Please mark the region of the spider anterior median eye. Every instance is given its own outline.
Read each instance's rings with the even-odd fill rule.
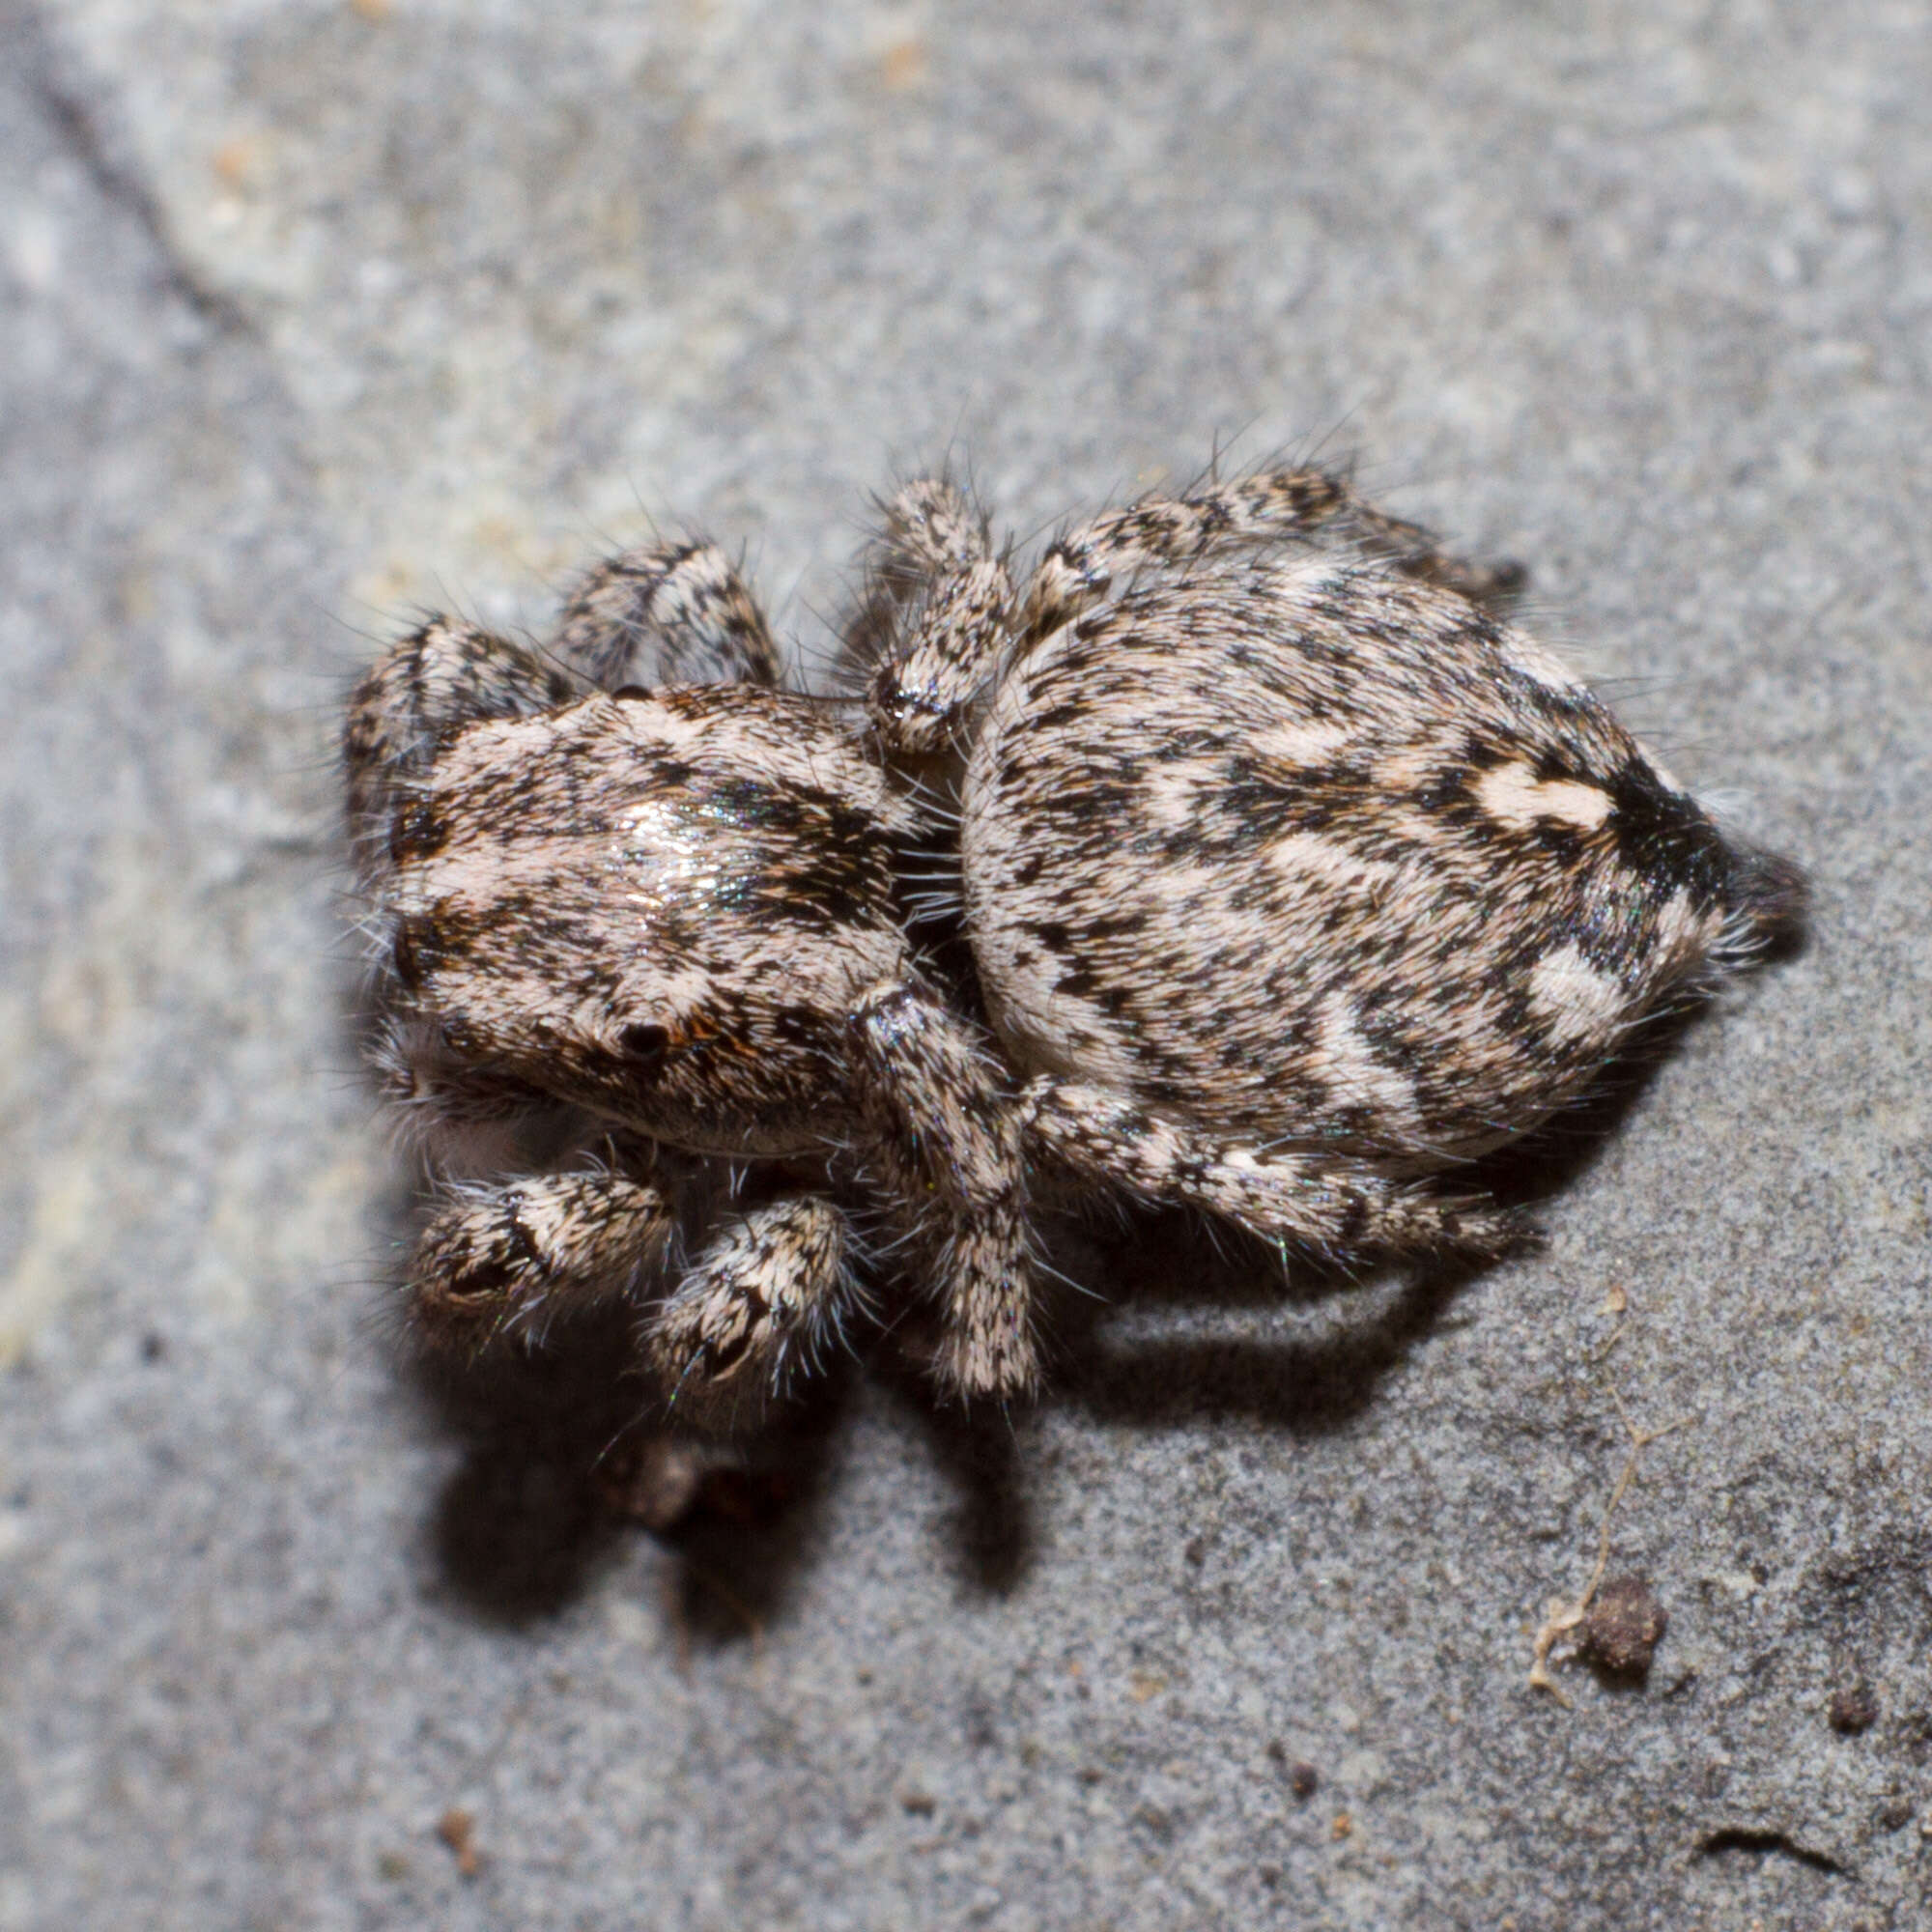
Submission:
[[[669,1037],[668,1030],[661,1025],[649,1023],[636,1023],[624,1027],[619,1036],[619,1045],[627,1056],[654,1065],[662,1061],[668,1048]]]

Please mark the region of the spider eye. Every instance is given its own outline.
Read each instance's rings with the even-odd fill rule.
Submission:
[[[623,1028],[618,1036],[618,1044],[625,1055],[639,1063],[641,1071],[654,1074],[661,1066],[669,1045],[669,1034],[664,1026],[650,1023],[634,1023]]]

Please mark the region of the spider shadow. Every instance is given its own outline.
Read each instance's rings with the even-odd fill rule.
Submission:
[[[507,1628],[527,1628],[563,1612],[633,1546],[641,1520],[634,1470],[667,1438],[654,1429],[636,1383],[612,1368],[630,1354],[632,1321],[613,1315],[580,1321],[530,1356],[452,1366],[417,1353],[412,1363],[416,1388],[463,1454],[433,1506],[428,1539],[440,1590],[469,1615]],[[746,1445],[693,1441],[681,1458],[675,1496],[644,1527],[676,1557],[666,1587],[682,1639],[722,1643],[757,1635],[776,1616],[814,1545],[844,1403],[834,1384]]]
[[[573,1323],[564,1348],[454,1362],[424,1348],[402,1311],[401,1282],[392,1270],[378,1278],[385,1301],[366,1321],[395,1364],[395,1376],[436,1437],[458,1446],[459,1460],[439,1491],[425,1525],[426,1592],[487,1623],[518,1629],[543,1621],[569,1606],[614,1549],[617,1530],[588,1477],[632,1419],[610,1367],[630,1346],[609,1323]],[[367,1064],[381,1033],[381,1012],[368,984],[344,959],[338,963],[336,1018],[343,1064]],[[390,1255],[407,1247],[420,1218],[420,1203],[398,1162],[371,1216]]]
[[[578,1331],[565,1346],[520,1359],[448,1363],[417,1350],[408,1358],[410,1376],[443,1435],[460,1445],[460,1460],[440,1489],[427,1529],[440,1589],[463,1608],[488,1622],[520,1628],[556,1615],[578,1597],[615,1547],[617,1523],[600,1502],[594,1480],[597,1465],[629,1424],[617,1410],[608,1356],[600,1366],[588,1337]]]
[[[1088,1299],[1062,1308],[1058,1399],[1094,1419],[1141,1428],[1181,1428],[1240,1418],[1305,1436],[1333,1433],[1371,1406],[1384,1379],[1440,1321],[1477,1268],[1437,1265],[1396,1281],[1382,1270],[1361,1277],[1331,1267],[1301,1269],[1286,1280],[1272,1252],[1184,1214],[1151,1216],[1112,1278],[1121,1293],[1111,1305]],[[1214,1332],[1202,1321],[1206,1310],[1282,1317],[1282,1333]],[[1173,1318],[1151,1334],[1119,1336],[1117,1315],[1157,1311]]]
[[[809,1388],[756,1435],[710,1445],[717,1458],[675,1520],[651,1532],[677,1559],[666,1581],[667,1601],[683,1644],[720,1651],[748,1641],[756,1648],[768,1628],[782,1617],[787,1599],[823,1546],[825,1502],[835,1487],[850,1418],[853,1370],[848,1364]]]
[[[962,1406],[937,1393],[926,1367],[938,1340],[937,1323],[915,1319],[901,1326],[898,1347],[878,1347],[867,1366],[870,1379],[889,1391],[895,1423],[923,1436],[930,1457],[953,1495],[940,1532],[952,1554],[956,1578],[968,1596],[1005,1599],[1019,1588],[1031,1566],[1037,1543],[1030,1497],[1025,1442],[1030,1418],[1001,1406]]]
[[[1303,1435],[1334,1433],[1371,1407],[1387,1377],[1439,1325],[1480,1267],[1436,1265],[1397,1284],[1329,1268],[1299,1269],[1288,1283],[1267,1248],[1179,1212],[1141,1215],[1118,1241],[1066,1233],[1054,1254],[1103,1292],[1060,1296],[1048,1404],[1128,1426],[1176,1428],[1240,1418]],[[431,1537],[443,1587],[471,1613],[514,1628],[554,1616],[581,1595],[635,1534],[635,1522],[610,1507],[604,1473],[644,1431],[637,1386],[612,1368],[630,1353],[629,1322],[616,1318],[580,1321],[534,1355],[452,1369],[422,1359],[415,1380],[466,1452],[436,1504]],[[850,1368],[763,1435],[722,1455],[675,1523],[654,1532],[679,1558],[667,1586],[681,1638],[716,1649],[761,1637],[814,1555],[851,1409]],[[1037,1548],[1023,1416],[935,1404],[914,1321],[873,1348],[867,1372],[887,1389],[894,1411],[921,1432],[955,1497],[943,1532],[969,1593],[1006,1598],[1022,1586]],[[1643,1097],[1673,1044],[1698,1020],[1696,1008],[1650,1026],[1586,1099],[1533,1135],[1457,1173],[1456,1182],[1531,1214],[1585,1174]],[[1278,1335],[1201,1333],[1199,1315],[1207,1308],[1292,1310],[1297,1327]],[[1168,1307],[1190,1332],[1122,1340],[1109,1333],[1122,1310]],[[1344,1297],[1366,1285],[1373,1290],[1353,1311]]]
[[[458,1447],[458,1461],[437,1493],[425,1525],[427,1590],[464,1615],[512,1631],[531,1628],[566,1610],[634,1546],[640,1523],[676,1556],[668,1583],[672,1613],[684,1639],[728,1641],[755,1634],[775,1617],[815,1545],[829,1469],[835,1458],[850,1374],[828,1377],[762,1434],[743,1443],[692,1440],[697,1469],[687,1500],[661,1521],[643,1522],[627,1472],[663,1435],[640,1382],[623,1373],[636,1351],[636,1311],[595,1308],[554,1325],[534,1350],[498,1347],[463,1360],[440,1356],[412,1335],[393,1276],[387,1309],[369,1323],[393,1352],[398,1376],[438,1437]],[[373,1216],[393,1253],[413,1232],[421,1210],[412,1188],[398,1174]],[[378,1019],[365,992],[345,982],[338,1010],[346,1054],[367,1059]]]

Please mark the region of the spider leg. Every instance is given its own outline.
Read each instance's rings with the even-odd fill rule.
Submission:
[[[858,1008],[850,1024],[862,1111],[906,1235],[940,1290],[944,1335],[936,1368],[941,1380],[962,1399],[1022,1397],[1036,1385],[1039,1370],[1033,1326],[1035,1281],[1031,1259],[1023,1146],[1018,1117],[991,1064],[964,1024],[916,984],[875,988]]]
[[[733,1215],[713,1234],[674,1293],[647,1314],[639,1342],[642,1366],[669,1402],[672,1420],[713,1427],[756,1421],[769,1399],[782,1395],[793,1378],[811,1372],[825,1347],[837,1337],[851,1297],[847,1230],[841,1210],[821,1196],[785,1195]]]
[[[594,686],[611,692],[632,684],[648,686],[742,681],[775,688],[781,682],[782,661],[758,604],[737,570],[714,544],[700,542],[632,549],[596,566],[578,586],[548,647],[551,654]]]
[[[1525,573],[1515,563],[1480,566],[1445,554],[1425,526],[1387,514],[1363,499],[1346,480],[1318,469],[1285,467],[1180,497],[1151,497],[1079,527],[1050,546],[1028,586],[1020,628],[1023,639],[1036,639],[1067,623],[1106,596],[1113,584],[1140,570],[1180,568],[1292,540],[1334,539],[1391,561],[1400,572],[1487,604],[1505,600],[1520,587]]]
[[[408,996],[410,960],[387,893],[416,796],[447,733],[476,721],[536,714],[555,709],[580,694],[564,671],[511,641],[467,622],[438,614],[391,645],[357,684],[349,702],[343,736],[352,851],[361,888],[371,902],[365,921],[374,981],[386,1011],[374,1038],[374,1056],[404,1132],[440,1172],[489,1172],[521,1165],[519,1144],[529,1128],[546,1126],[557,1103],[524,1084],[471,1065],[452,1045],[435,1015],[414,1011]]]
[[[886,506],[886,529],[867,559],[867,596],[847,631],[847,656],[857,662],[874,659],[866,698],[874,728],[893,751],[906,755],[946,750],[971,699],[994,669],[1014,590],[1005,560],[994,551],[986,520],[955,486],[942,478],[908,483]]]
[[[445,735],[473,721],[545,713],[574,699],[579,689],[561,669],[512,642],[466,621],[432,615],[390,647],[355,687],[342,733],[351,842],[359,884],[371,902],[365,921],[374,982],[387,1010],[374,1039],[374,1056],[404,1133],[440,1172],[499,1172],[527,1162],[521,1144],[531,1129],[546,1130],[557,1103],[524,1084],[469,1064],[453,1046],[434,1015],[414,1011],[408,997],[409,958],[387,894],[411,810]]]
[[[1521,1245],[1526,1230],[1510,1212],[1479,1200],[1458,1200],[1402,1185],[1360,1166],[1343,1166],[1316,1154],[1287,1151],[1261,1154],[1206,1141],[1185,1128],[1104,1090],[1044,1078],[1030,1083],[1021,1102],[1037,1151],[1094,1181],[1123,1187],[1151,1201],[1179,1201],[1223,1216],[1269,1241],[1299,1243],[1324,1253],[1462,1254],[1476,1259],[1496,1259]]]
[[[439,1350],[473,1354],[511,1335],[533,1346],[546,1320],[557,1313],[634,1294],[656,1273],[675,1223],[670,1203],[658,1187],[602,1173],[582,1172],[456,1187],[426,1225],[408,1272],[414,1317],[425,1338]]]
[[[394,815],[412,783],[427,773],[441,735],[475,719],[527,715],[554,708],[578,696],[577,688],[563,672],[527,650],[467,622],[437,614],[389,647],[356,685],[349,702],[342,742],[347,783],[349,827],[357,868],[365,886],[375,884],[388,867],[387,848]]]

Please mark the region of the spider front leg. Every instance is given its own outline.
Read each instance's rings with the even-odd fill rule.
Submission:
[[[962,1399],[1022,1397],[1036,1386],[1040,1367],[1033,1329],[1035,1297],[1023,1147],[1019,1119],[993,1067],[964,1024],[919,987],[901,984],[877,988],[857,1009],[851,1025],[865,1118],[908,1242],[937,1282],[944,1334],[936,1368],[942,1382]]]
[[[814,1372],[825,1350],[838,1336],[852,1296],[845,1217],[830,1201],[810,1194],[777,1198],[734,1216],[714,1233],[673,1294],[647,1315],[640,1339],[642,1366],[669,1402],[672,1420],[711,1427],[755,1422],[770,1400],[782,1395],[793,1378]]]
[[[1312,1154],[1220,1147],[1105,1090],[1041,1078],[1031,1083],[1021,1100],[1029,1137],[1041,1154],[1094,1182],[1124,1187],[1150,1201],[1184,1203],[1233,1221],[1268,1241],[1293,1243],[1323,1253],[1458,1254],[1474,1259],[1498,1259],[1522,1245],[1527,1230],[1514,1214],[1480,1201],[1459,1201],[1404,1186],[1360,1167],[1345,1167]]]
[[[549,652],[594,686],[611,692],[623,687],[747,682],[774,688],[781,682],[782,661],[758,605],[737,570],[714,544],[698,542],[630,550],[597,566],[579,585],[549,646]]]
[[[1020,634],[1031,640],[1061,627],[1105,597],[1115,583],[1140,570],[1179,568],[1291,540],[1333,539],[1392,561],[1403,574],[1450,589],[1482,604],[1503,601],[1520,589],[1525,576],[1520,564],[1478,565],[1447,555],[1425,526],[1391,516],[1364,500],[1346,480],[1317,469],[1286,467],[1181,497],[1150,497],[1094,521],[1051,545],[1028,586]]]
[[[491,1185],[459,1185],[424,1228],[408,1275],[415,1319],[426,1339],[439,1350],[472,1354],[509,1335],[533,1344],[542,1325],[554,1315],[635,1294],[659,1266],[675,1225],[671,1205],[657,1187],[601,1173],[572,1173]]]
[[[848,637],[848,649],[857,659],[878,653],[867,692],[867,708],[874,728],[891,751],[907,756],[946,751],[971,699],[996,668],[1015,593],[1006,563],[993,548],[987,523],[957,488],[942,478],[909,483],[887,507],[887,529],[868,561],[867,596]]]
[[[500,637],[460,620],[437,614],[391,646],[356,685],[349,702],[342,740],[351,838],[358,871],[368,885],[386,870],[394,817],[412,783],[427,772],[442,734],[474,720],[528,715],[561,706],[579,695],[578,687],[561,669]]]

